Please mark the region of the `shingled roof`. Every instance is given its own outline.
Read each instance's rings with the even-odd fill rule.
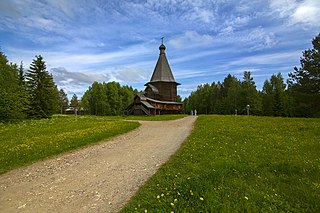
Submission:
[[[149,83],[156,82],[173,82],[179,85],[175,80],[170,67],[168,61],[166,57],[165,50],[166,48],[164,44],[161,44],[159,48],[160,52],[159,57],[152,75],[151,79]]]

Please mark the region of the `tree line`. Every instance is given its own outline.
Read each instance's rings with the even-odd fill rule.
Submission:
[[[19,67],[17,64],[9,62],[3,52],[0,52],[0,121],[18,120],[28,118],[47,118],[57,111],[59,103],[59,92],[53,80],[53,77],[47,72],[45,63],[41,55],[35,57],[26,73],[24,71],[22,62]]]
[[[139,90],[134,89],[130,86],[124,85],[126,86],[122,86],[117,82],[112,82],[104,83],[95,82],[88,88],[81,99],[81,107],[85,112],[86,114],[103,116],[104,115],[124,115],[126,109],[133,100],[135,94],[139,93]]]
[[[320,34],[312,40],[313,48],[305,51],[300,59],[301,68],[294,67],[294,72],[290,73],[286,84],[281,73],[272,75],[271,78],[265,81],[263,86],[262,91],[258,91],[251,75],[251,72],[245,70],[242,81],[229,74],[222,82],[199,85],[196,91],[192,92],[190,96],[183,100],[185,113],[190,113],[190,111],[196,109],[199,114],[245,114],[249,113],[254,115],[277,116],[316,117],[320,117]]]
[[[185,113],[189,114],[191,110],[196,109],[199,114],[245,114],[249,113],[255,115],[278,116],[320,117],[320,34],[312,40],[313,48],[305,51],[300,59],[301,68],[294,67],[294,72],[290,73],[286,84],[281,73],[271,76],[271,78],[265,81],[263,86],[262,91],[258,91],[250,71],[245,71],[242,80],[240,80],[230,74],[221,82],[199,85],[196,91],[192,92],[190,96],[183,100]],[[52,75],[47,71],[45,62],[41,55],[36,56],[25,73],[22,62],[19,66],[17,64],[9,62],[4,53],[0,52],[0,122],[30,118],[49,118],[55,113],[65,113],[66,109],[70,107],[82,111],[86,114],[97,115],[122,115],[133,100],[134,95],[140,92],[130,86],[122,86],[116,82],[100,83],[95,81],[82,96],[81,100],[74,94],[69,103],[66,93],[61,89],[59,90],[53,79]]]
[[[9,62],[4,53],[0,52],[0,122],[3,122],[26,119],[32,119],[49,118],[54,114],[60,113],[64,114],[67,109],[71,107],[78,111],[83,110],[84,114],[99,115],[121,115],[133,99],[133,96],[139,92],[130,86],[120,86],[120,84],[115,82],[102,83],[94,82],[84,94],[80,101],[75,93],[69,102],[67,95],[62,88],[59,90],[53,79],[52,75],[47,71],[45,61],[41,55],[36,55],[28,70],[24,71],[22,61],[19,67],[16,63]]]

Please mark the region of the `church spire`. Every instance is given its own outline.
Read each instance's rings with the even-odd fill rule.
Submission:
[[[173,82],[178,85],[180,84],[176,82],[173,75],[165,53],[166,48],[164,44],[162,43],[161,44],[159,47],[160,52],[158,60],[156,65],[152,76],[150,82]],[[162,38],[162,42],[163,42],[163,36]]]

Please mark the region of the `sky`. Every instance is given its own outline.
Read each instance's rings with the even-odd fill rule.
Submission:
[[[162,36],[166,47],[166,55],[176,81],[182,84],[178,88],[178,94],[185,98],[201,84],[222,81],[229,73],[242,80],[244,71],[250,71],[258,89],[262,89],[265,80],[270,79],[271,75],[281,72],[285,80],[295,66],[300,67],[300,58],[304,50],[312,48],[311,40],[320,33],[320,0],[129,0],[0,0],[0,49],[7,57],[9,61],[19,65],[22,61],[26,71],[37,54],[42,56],[59,89],[63,89],[71,99],[73,93],[80,97],[94,81],[101,82],[117,81],[122,85],[128,85],[139,90],[144,90],[144,84],[149,81],[157,61]]]

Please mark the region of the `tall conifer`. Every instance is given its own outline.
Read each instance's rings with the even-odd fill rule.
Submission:
[[[39,118],[46,118],[51,117],[56,110],[58,105],[59,95],[56,87],[52,77],[46,69],[45,61],[43,59],[41,55],[35,57],[35,58],[31,64],[29,69],[26,75],[26,81],[29,93],[30,93],[30,104],[31,108],[28,114],[32,117]]]

